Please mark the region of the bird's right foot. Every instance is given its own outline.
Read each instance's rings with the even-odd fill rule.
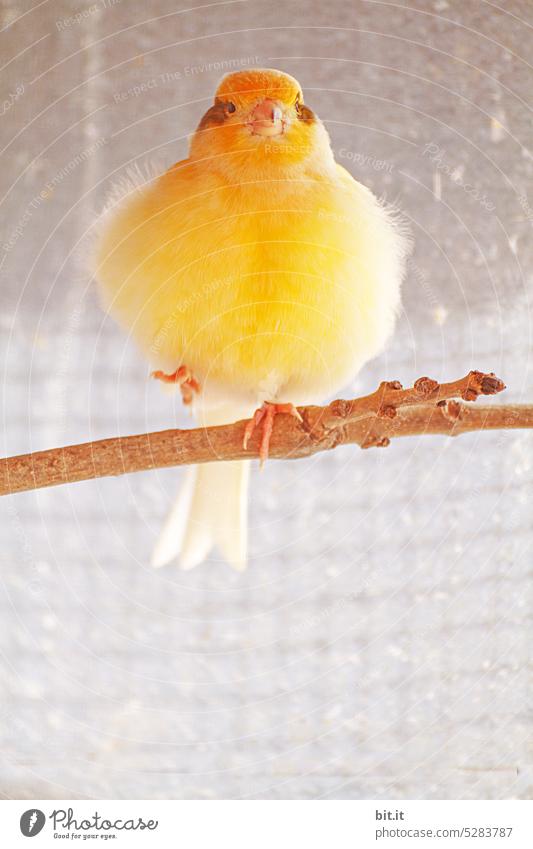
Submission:
[[[301,422],[302,418],[300,414],[294,405],[289,403],[284,404],[264,402],[262,406],[256,410],[253,417],[248,422],[245,428],[243,440],[243,446],[246,451],[249,441],[256,428],[261,425],[262,431],[259,450],[260,465],[262,469],[268,457],[269,453],[270,440],[273,428],[274,419],[277,414],[282,413],[289,414]]]

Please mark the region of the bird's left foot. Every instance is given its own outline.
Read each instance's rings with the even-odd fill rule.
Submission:
[[[173,383],[178,384],[181,392],[183,403],[187,405],[192,403],[195,394],[200,392],[200,385],[188,367],[181,365],[175,372],[168,374],[160,370],[152,371],[151,376],[166,383]]]
[[[254,415],[247,424],[245,429],[243,441],[243,446],[246,451],[249,441],[256,427],[262,425],[262,433],[259,453],[261,468],[268,458],[270,441],[275,416],[279,413],[283,413],[291,415],[301,422],[302,418],[295,406],[289,403],[285,404],[277,404],[268,402],[264,402],[262,406],[255,411]]]

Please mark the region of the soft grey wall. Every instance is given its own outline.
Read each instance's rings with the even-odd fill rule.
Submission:
[[[263,475],[253,473],[251,567],[240,576],[214,558],[191,573],[149,569],[148,554],[181,477],[177,469],[86,483],[2,499],[1,578],[2,755],[0,793],[6,797],[440,798],[531,797],[529,648],[531,636],[530,532],[531,434],[508,432],[399,441],[385,451],[346,449],[295,463],[271,463]],[[129,165],[155,156],[166,165],[180,158],[221,74],[215,63],[240,61],[278,67],[296,75],[329,129],[339,160],[374,191],[400,203],[416,239],[399,327],[387,352],[363,372],[348,392],[370,392],[383,377],[409,383],[422,374],[452,380],[473,367],[496,372],[508,383],[506,401],[533,399],[529,352],[533,206],[530,49],[533,12],[528,0],[511,0],[500,7],[480,0],[406,0],[405,5],[367,0],[316,2],[239,0],[200,6],[167,0],[80,3],[52,0],[33,4],[3,1],[2,49],[1,260],[2,454],[169,426],[188,419],[148,378],[148,367],[99,307],[89,276],[79,265],[80,246],[109,187]]]

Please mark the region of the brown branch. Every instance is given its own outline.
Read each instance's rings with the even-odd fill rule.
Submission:
[[[425,377],[418,379],[412,388],[405,389],[396,381],[383,383],[370,395],[348,401],[337,400],[324,407],[312,406],[298,408],[304,422],[299,423],[291,415],[279,415],[276,420],[269,452],[272,459],[292,459],[305,457],[346,444],[357,444],[363,448],[388,446],[391,438],[427,434],[457,435],[479,430],[533,427],[533,405],[470,406],[467,402],[475,401],[479,395],[497,394],[505,388],[504,383],[493,375],[474,371],[458,381],[442,384]],[[0,460],[0,495],[72,482],[159,468],[225,460],[257,458],[260,434],[255,433],[246,451],[242,446],[245,421],[232,424],[186,430],[177,429],[125,437],[118,437],[7,458]]]

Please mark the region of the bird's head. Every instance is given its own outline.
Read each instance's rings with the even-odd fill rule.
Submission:
[[[297,80],[287,74],[271,69],[255,69],[228,74],[222,79],[216,91],[213,105],[205,113],[191,141],[191,158],[206,160],[213,167],[228,171],[236,168],[289,169],[315,160],[324,167],[333,161],[328,135],[322,123],[304,101],[302,90]]]

